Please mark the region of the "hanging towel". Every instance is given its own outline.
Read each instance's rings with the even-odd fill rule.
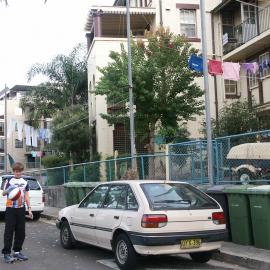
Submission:
[[[197,55],[193,54],[190,58],[188,63],[188,67],[192,70],[200,72],[203,72],[203,61],[202,57],[198,57]]]
[[[32,145],[31,142],[31,126],[30,126],[26,124],[24,124],[24,127],[26,139],[26,144],[27,146],[31,146]]]
[[[50,142],[51,144],[52,134],[52,133],[50,129],[46,129],[46,138],[49,144]]]
[[[7,137],[9,138],[11,135],[13,131],[15,131],[16,126],[17,122],[16,119],[10,119],[7,132]]]
[[[223,62],[223,78],[229,80],[235,81],[239,81],[240,79],[240,65],[239,63]]]
[[[38,145],[38,131],[32,127],[31,126],[31,131],[32,145],[33,147],[37,147]]]
[[[23,130],[23,122],[19,121],[17,123],[18,136],[18,140],[21,141],[23,140],[22,132]]]
[[[252,62],[254,63],[244,63],[240,66],[247,72],[253,72],[251,73],[256,74],[258,72],[259,68],[259,66],[257,62]]]
[[[208,64],[209,70],[209,74],[214,75],[222,75],[223,73],[222,65],[221,61],[215,60],[209,60]]]

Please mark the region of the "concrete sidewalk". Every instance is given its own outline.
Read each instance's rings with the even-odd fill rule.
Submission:
[[[244,267],[252,269],[261,270],[270,270],[270,250],[259,249],[252,246],[247,246],[235,244],[231,242],[225,242],[220,250],[220,254],[215,254],[214,259],[221,261],[230,263],[238,265]],[[58,214],[59,208],[49,207],[45,207],[44,211],[41,216],[44,218],[53,220],[57,218]]]

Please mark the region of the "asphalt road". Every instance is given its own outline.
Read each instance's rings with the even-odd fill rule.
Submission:
[[[5,264],[1,255],[0,268],[2,270],[74,270],[101,270],[118,269],[113,259],[112,253],[92,246],[80,246],[72,250],[66,250],[61,247],[59,240],[59,232],[52,221],[42,220],[37,222],[31,221],[27,222],[26,237],[24,245],[23,253],[29,257],[29,261],[23,262],[16,262],[13,264]],[[197,270],[201,269],[234,270],[244,270],[248,268],[243,268],[233,265],[212,260],[207,264],[197,264],[192,262],[188,256],[162,256],[160,257],[146,257],[140,260],[140,269],[154,270],[167,269],[192,269]],[[0,247],[2,250],[3,244],[3,239],[4,223],[3,219],[0,219]]]

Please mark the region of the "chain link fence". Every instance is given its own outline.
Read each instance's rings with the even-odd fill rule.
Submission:
[[[166,153],[162,153],[151,155],[142,155],[134,157],[137,169],[136,175],[132,170],[132,157],[126,157],[59,167],[27,172],[26,173],[37,178],[43,186],[49,186],[60,185],[70,182],[88,182],[111,181],[123,179],[151,179],[185,181],[196,184],[204,184],[209,183],[208,174],[207,147],[207,141],[203,140],[198,140],[181,143],[167,145]],[[235,183],[255,183],[259,184],[270,183],[270,129],[265,131],[255,132],[217,138],[213,142],[213,160],[214,184]]]

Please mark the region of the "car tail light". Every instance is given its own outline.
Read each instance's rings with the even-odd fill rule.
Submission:
[[[42,193],[42,202],[45,203],[45,193]]]
[[[212,219],[214,223],[214,224],[218,225],[227,223],[226,222],[225,219],[224,212],[213,212],[212,215]]]
[[[160,228],[166,226],[168,219],[166,215],[160,214],[146,214],[142,216],[141,226],[144,228]]]

